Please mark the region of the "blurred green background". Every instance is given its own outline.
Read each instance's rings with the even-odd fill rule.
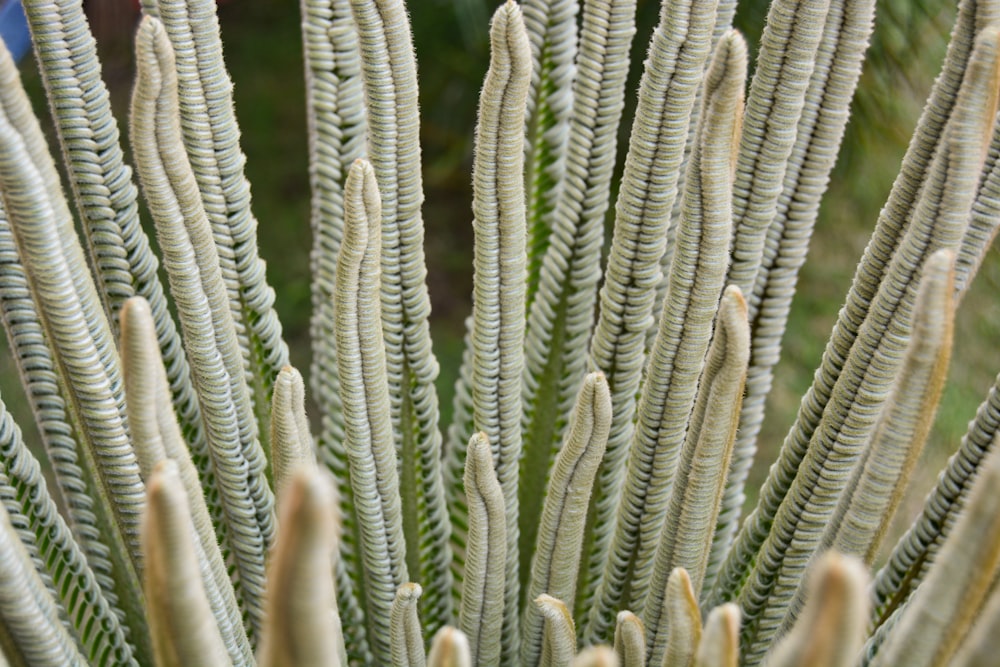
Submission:
[[[808,386],[852,276],[899,165],[907,141],[942,58],[956,7],[952,0],[880,0],[877,27],[842,153],[822,209],[791,317],[761,439],[762,451],[750,487],[756,489],[791,423],[800,398]],[[309,193],[299,14],[296,5],[268,0],[228,0],[219,9],[226,58],[235,84],[235,97],[263,255],[295,364],[308,368],[309,274]],[[487,24],[496,2],[483,0],[422,0],[409,3],[420,74],[428,279],[433,308],[433,338],[441,365],[440,390],[444,413],[450,413],[452,386],[461,354],[462,321],[470,309],[472,242],[470,204],[471,141],[479,88],[488,63]],[[1000,262],[994,249],[960,310],[950,377],[929,447],[899,518],[908,522],[948,454],[953,450],[1000,367],[1000,312],[994,296],[1000,280]],[[88,6],[119,120],[126,118],[132,73],[130,41],[134,17],[126,0],[92,0]],[[640,0],[629,91],[632,105],[644,52],[660,3]],[[754,45],[764,24],[765,0],[743,0],[735,23]],[[14,373],[8,357],[4,357],[3,394],[10,400]],[[22,69],[28,86],[38,95],[37,77],[29,58]],[[46,113],[39,96],[37,112]],[[619,146],[624,148],[628,121]]]

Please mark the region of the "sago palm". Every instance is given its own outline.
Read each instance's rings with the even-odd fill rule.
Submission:
[[[136,38],[137,75],[130,114],[131,152],[162,255],[157,260],[138,218],[138,199],[79,0],[26,0],[26,8],[84,243],[80,242],[59,175],[9,57],[0,58],[0,311],[57,485],[52,494],[10,414],[0,409],[0,658],[14,665],[603,665],[688,667],[990,664],[1000,628],[1000,515],[999,392],[991,391],[915,522],[871,578],[869,574],[933,420],[952,346],[954,313],[1000,224],[999,2],[962,0],[947,55],[815,376],[751,514],[741,517],[746,485],[798,274],[844,130],[873,23],[874,0],[773,0],[748,91],[746,45],[731,25],[735,0],[666,0],[649,44],[622,176],[613,188],[636,0],[527,0],[500,5],[491,23],[491,62],[481,94],[473,175],[474,294],[451,424],[440,425],[425,276],[416,68],[406,11],[400,0],[303,0],[314,243],[311,390],[316,438],[304,413],[304,379],[292,368],[256,244],[256,228],[214,8],[204,0],[146,0]],[[605,259],[604,221],[612,206],[614,225]]]

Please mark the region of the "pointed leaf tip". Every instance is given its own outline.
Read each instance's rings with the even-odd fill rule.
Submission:
[[[614,647],[621,667],[646,667],[646,643],[644,626],[640,618],[630,611],[625,610],[618,613],[614,641]]]
[[[156,465],[147,485],[147,500],[143,530],[144,580],[148,615],[157,665],[167,667],[191,664],[227,664],[227,652],[207,599],[193,540],[193,528],[186,495],[176,463],[167,458]]]
[[[468,638],[461,631],[453,627],[446,626],[441,628],[434,637],[427,661],[428,667],[472,667]]]
[[[766,663],[767,667],[848,667],[854,664],[861,650],[868,616],[868,597],[866,592],[869,579],[867,569],[859,559],[830,551],[818,559],[814,566],[809,582],[809,593],[804,611],[789,634],[779,643]]]
[[[267,597],[267,616],[259,659],[262,667],[316,667],[340,664],[341,627],[336,607],[333,577],[337,526],[335,493],[330,480],[324,473],[314,469],[300,468],[293,473],[280,499],[281,519],[269,571]]]
[[[694,663],[695,667],[737,667],[739,660],[739,645],[740,613],[738,605],[728,603],[717,607],[709,614]]]

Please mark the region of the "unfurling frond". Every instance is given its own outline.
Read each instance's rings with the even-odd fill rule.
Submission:
[[[1000,649],[1000,376],[913,525],[867,589],[864,567],[874,561],[932,423],[946,371],[956,308],[1000,227],[1000,0],[962,0],[944,64],[806,395],[749,517],[741,521],[746,484],[798,277],[843,134],[873,24],[875,0],[772,0],[750,85],[747,43],[731,26],[738,0],[663,0],[644,64],[627,155],[618,163],[638,0],[505,0],[493,15],[472,163],[473,300],[446,444],[442,442],[425,260],[419,100],[416,60],[405,0],[301,0],[313,244],[311,393],[290,365],[259,249],[214,0],[141,0],[130,124],[133,155],[172,294],[161,287],[81,0],[23,0],[87,250],[82,247],[57,169],[11,57],[0,45],[0,318],[56,482],[50,490],[30,443],[0,400],[0,665],[317,667],[987,667]],[[613,198],[614,222],[604,271],[602,253]]]
[[[403,535],[396,451],[393,440],[381,320],[380,276],[381,272],[381,213],[379,193],[372,165],[359,159],[351,167],[345,189],[345,230],[338,263],[335,308],[337,316],[336,345],[345,421],[345,448],[349,462],[350,483],[354,493],[358,550],[364,570],[366,611],[369,637],[377,662],[388,664],[391,658],[389,623],[390,612],[397,588],[407,581],[406,546]]]

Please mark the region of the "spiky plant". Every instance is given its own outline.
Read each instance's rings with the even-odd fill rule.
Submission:
[[[995,656],[1000,614],[999,390],[994,386],[915,522],[868,584],[872,566],[932,422],[950,355],[954,312],[1000,224],[1000,2],[962,0],[947,56],[813,381],[752,513],[741,520],[744,491],[797,277],[843,132],[873,22],[874,0],[773,0],[748,94],[746,46],[731,24],[735,1],[665,1],[648,50],[606,260],[601,259],[634,26],[635,0],[527,0],[502,4],[491,23],[492,58],[481,96],[474,171],[474,303],[451,425],[441,429],[428,324],[415,59],[405,10],[400,0],[303,0],[314,247],[312,392],[319,431],[314,442],[304,410],[304,382],[289,360],[260,258],[214,6],[203,0],[146,0],[136,39],[138,71],[130,116],[133,155],[163,256],[158,261],[138,220],[138,199],[79,0],[25,1],[84,241],[81,245],[53,162],[9,56],[0,56],[0,311],[57,485],[51,494],[9,413],[0,408],[0,661],[18,665],[519,665],[728,666],[985,665]],[[157,273],[166,269],[176,322]]]

